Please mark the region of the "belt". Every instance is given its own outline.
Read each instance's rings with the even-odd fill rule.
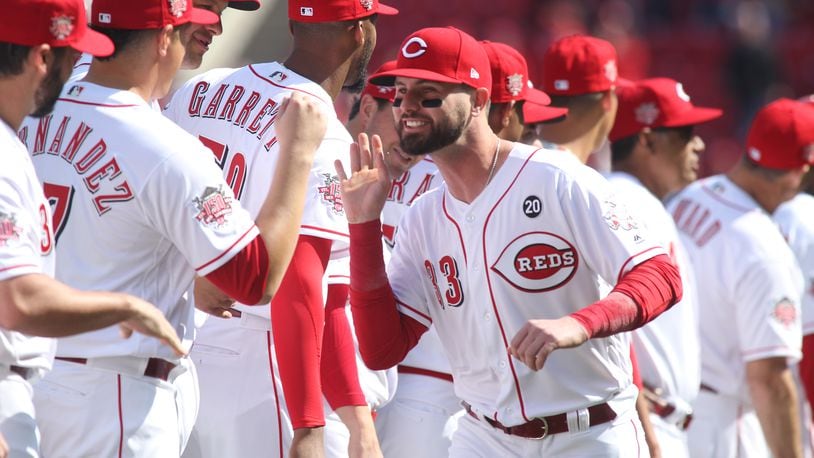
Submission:
[[[397,372],[401,374],[410,374],[426,376],[437,378],[443,380],[450,382],[453,382],[453,378],[451,374],[420,368],[409,366],[399,365],[397,368]]]
[[[661,394],[661,390],[657,388],[652,389],[645,385],[642,391],[651,412],[666,420],[670,423],[674,423],[682,431],[688,429],[693,417],[692,413],[685,414],[682,419],[679,415],[677,420],[667,418],[675,413],[677,408],[675,404],[664,399]]]
[[[514,426],[506,426],[497,421],[487,417],[483,417],[484,421],[494,428],[500,430],[506,434],[524,438],[537,440],[542,439],[549,435],[563,433],[569,430],[567,417],[568,413],[562,413],[549,416],[535,418],[525,423]],[[589,416],[589,426],[593,427],[597,425],[606,423],[615,419],[617,415],[607,403],[590,406],[587,409]],[[474,418],[480,420],[481,418],[472,410],[470,405],[462,400],[462,404],[468,414]]]
[[[714,394],[718,394],[719,393],[718,390],[702,382],[701,384],[700,382],[700,390],[706,391]]]
[[[144,376],[151,377],[167,381],[170,373],[177,365],[160,358],[149,358],[143,374]],[[85,365],[89,362],[87,358],[61,357],[55,357],[55,359],[68,362]]]
[[[15,365],[10,365],[9,368],[10,371],[18,375],[22,378],[26,380],[30,379],[34,374],[34,369]]]

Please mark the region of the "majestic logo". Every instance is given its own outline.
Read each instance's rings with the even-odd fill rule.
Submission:
[[[74,29],[74,17],[64,16],[59,16],[51,18],[51,24],[49,30],[56,40],[65,40],[71,35]]]
[[[360,0],[360,4],[366,11],[370,11],[373,7],[373,1],[371,0]]]
[[[171,15],[177,18],[179,18],[183,16],[187,9],[187,0],[169,0],[169,6]]]
[[[427,50],[428,45],[421,37],[415,36],[407,41],[404,45],[401,50],[403,56],[409,59],[418,57],[424,54]]]
[[[677,83],[676,86],[676,92],[678,97],[682,100],[686,102],[690,102],[690,97],[685,91],[682,83]]]
[[[748,149],[748,154],[750,158],[754,161],[759,162],[761,159],[762,155],[760,151],[756,148],[752,147]]]
[[[627,231],[637,229],[638,225],[634,218],[629,214],[625,204],[618,204],[607,199],[604,203],[606,208],[603,218],[609,227],[614,230],[620,229]]]
[[[519,74],[514,74],[507,77],[507,89],[509,93],[513,96],[518,96],[521,92],[523,88],[523,75]]]
[[[514,240],[504,249],[491,269],[513,286],[521,290],[529,292],[540,292],[552,290],[561,287],[572,278],[578,268],[578,254],[573,245],[563,238],[554,234],[543,232],[533,232],[522,235]]]
[[[649,126],[653,124],[660,114],[660,110],[658,108],[655,103],[650,102],[646,102],[638,106],[635,110],[635,115],[636,121],[642,124]]]
[[[13,240],[18,240],[22,230],[17,224],[16,218],[14,214],[10,214],[0,211],[0,246],[8,246],[9,242]]]
[[[323,173],[323,186],[318,187],[318,191],[323,202],[329,206],[334,213],[339,214],[344,214],[344,209],[341,196],[339,180],[338,176],[333,176],[327,173]]]
[[[611,82],[616,82],[618,75],[618,71],[617,66],[615,60],[610,60],[605,64],[604,69],[605,77]]]
[[[232,198],[226,195],[223,190],[223,185],[217,188],[211,187],[207,187],[201,197],[197,197],[192,201],[197,211],[196,219],[206,226],[213,226],[216,228],[223,226],[227,221],[229,216],[232,212]]]
[[[775,305],[772,317],[781,324],[786,327],[792,326],[798,320],[798,313],[796,308],[791,300],[787,298],[783,298]]]

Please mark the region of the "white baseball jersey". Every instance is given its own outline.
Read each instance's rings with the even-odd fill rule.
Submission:
[[[225,263],[259,234],[249,214],[240,206],[211,158],[211,154],[201,143],[155,111],[134,93],[81,82],[66,85],[54,112],[36,124],[26,123],[19,134],[27,145],[53,211],[55,239],[59,253],[56,266],[56,278],[78,289],[127,292],[155,304],[165,315],[188,348],[193,337],[193,309],[183,296],[190,286],[195,275],[205,276]],[[155,339],[136,334],[126,340],[121,338],[117,327],[112,327],[59,340],[58,354],[62,356],[103,357],[127,355],[178,360],[172,350]]]
[[[666,248],[679,267],[682,280],[683,292],[682,300],[651,322],[633,332],[633,341],[643,382],[652,389],[660,389],[665,399],[676,402],[674,398],[679,398],[689,405],[697,397],[700,381],[700,347],[698,325],[697,297],[692,269],[672,218],[663,205],[636,177],[624,172],[613,172],[607,177],[617,195],[635,206],[635,216],[647,229],[653,240]]]
[[[8,125],[0,120],[0,146],[5,164],[0,171],[0,281],[11,279],[20,275],[37,274],[54,275],[54,241],[50,209],[44,196],[27,151],[14,132]],[[0,366],[16,365],[45,371],[51,368],[56,340],[30,336],[0,328]]]
[[[722,394],[738,397],[746,404],[750,403],[745,377],[745,363],[772,357],[786,357],[793,361],[799,360],[801,353],[800,297],[802,290],[801,274],[792,253],[769,215],[744,191],[722,174],[694,182],[672,199],[668,205],[695,270],[699,300],[699,313],[702,361],[702,381]]]
[[[631,371],[628,337],[620,335],[590,340],[580,347],[556,351],[549,356],[543,370],[535,372],[508,355],[507,349],[512,338],[529,319],[555,319],[574,312],[602,298],[608,291],[601,285],[613,283],[640,262],[666,251],[651,241],[626,210],[626,206],[614,198],[607,182],[596,172],[580,163],[573,155],[517,144],[488,187],[469,205],[454,198],[443,185],[419,198],[402,219],[388,273],[401,312],[428,326],[435,326],[452,367],[456,394],[476,410],[507,425],[521,424],[532,418],[575,410],[615,398],[626,399],[632,409]]]
[[[392,252],[395,242],[395,238],[401,218],[407,210],[422,194],[439,186],[443,180],[436,166],[431,158],[427,156],[407,171],[400,177],[393,181],[381,216],[384,241]],[[420,339],[417,345],[412,349],[401,363],[403,365],[447,374],[451,373],[449,362],[443,352],[443,348],[434,328],[430,328]]]
[[[805,284],[801,305],[803,335],[814,333],[814,196],[802,192],[790,201],[783,204],[775,211],[773,217],[780,227],[781,231],[792,249],[803,272]]]
[[[331,258],[335,259],[348,256],[348,230],[334,165],[336,159],[347,160],[352,139],[337,117],[330,97],[321,86],[275,62],[251,65],[237,69],[218,69],[207,72],[189,81],[175,93],[164,114],[190,133],[196,133],[202,142],[210,148],[235,194],[252,216],[257,216],[267,195],[270,181],[275,171],[279,146],[277,142],[275,122],[280,105],[289,94],[296,92],[307,94],[317,99],[328,120],[327,132],[316,153],[310,175],[304,212],[299,233],[333,241]],[[251,307],[236,305],[241,311],[269,317],[268,307]]]

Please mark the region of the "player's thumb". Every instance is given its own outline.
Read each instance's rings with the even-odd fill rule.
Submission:
[[[133,333],[133,329],[129,327],[123,323],[120,323],[119,326],[120,334],[123,339],[126,339],[130,337]]]

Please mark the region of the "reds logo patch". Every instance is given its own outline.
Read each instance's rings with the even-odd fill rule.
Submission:
[[[22,230],[17,224],[16,217],[14,214],[10,214],[0,211],[0,246],[8,246],[10,241],[18,240]]]
[[[638,106],[635,110],[635,115],[636,121],[642,124],[649,126],[653,124],[659,115],[660,111],[654,103],[650,102],[646,102]]]
[[[787,298],[783,298],[776,304],[772,313],[772,317],[778,322],[787,328],[793,325],[798,320],[798,313],[796,308],[791,300]]]
[[[559,236],[551,233],[541,232],[534,232],[520,235],[504,249],[491,269],[516,288],[528,292],[540,292],[552,290],[561,287],[571,279],[577,270],[579,260],[577,252],[571,243]]]
[[[627,231],[637,229],[638,225],[634,218],[629,214],[625,205],[616,203],[612,201],[606,200],[605,203],[606,210],[603,216],[603,218],[611,229],[616,230],[620,229]]]
[[[509,93],[513,96],[518,96],[521,92],[523,88],[523,75],[519,74],[514,74],[507,77],[507,89]]]
[[[169,4],[170,12],[174,17],[179,18],[183,16],[187,9],[187,0],[169,0]]]
[[[206,226],[212,226],[219,228],[228,222],[228,217],[232,212],[232,206],[231,204],[233,199],[225,194],[221,185],[217,188],[207,187],[201,197],[196,197],[193,201],[194,206],[198,212],[195,218]]]
[[[59,16],[51,18],[51,24],[49,30],[52,35],[58,40],[64,40],[68,38],[74,30],[73,17],[65,16]]]
[[[327,173],[323,174],[323,186],[318,187],[318,191],[320,194],[321,199],[335,214],[343,214],[344,210],[340,190],[339,177]]]

